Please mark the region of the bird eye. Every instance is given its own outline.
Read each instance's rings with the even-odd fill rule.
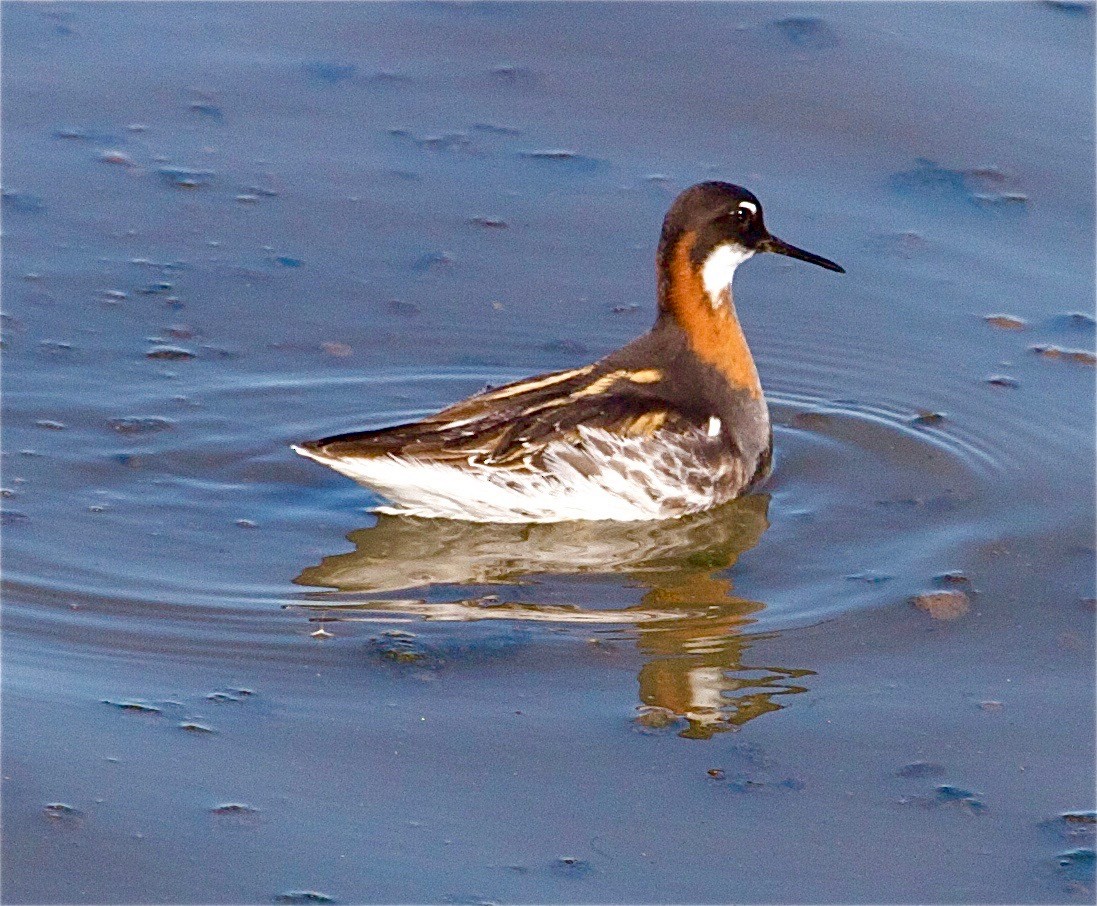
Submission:
[[[735,218],[741,222],[746,222],[751,217],[751,212],[742,206],[735,209],[734,214]]]

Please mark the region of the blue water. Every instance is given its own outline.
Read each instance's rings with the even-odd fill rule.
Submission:
[[[345,902],[1092,901],[1093,878],[1055,858],[1080,840],[1043,823],[1093,804],[1094,195],[1093,6],[1065,4],[4,4],[3,235],[4,899],[15,902],[265,902],[309,890]],[[845,277],[765,255],[736,276],[736,299],[774,413],[777,467],[763,493],[717,514],[662,526],[498,528],[375,518],[371,493],[291,453],[290,442],[424,415],[490,383],[591,361],[647,329],[654,314],[653,251],[663,213],[678,190],[709,177],[741,182],[760,196],[775,234],[842,263]],[[969,609],[949,622],[910,605],[912,594],[963,589]],[[915,760],[942,766],[921,779],[896,775]],[[934,793],[941,783],[965,788],[977,805]]]

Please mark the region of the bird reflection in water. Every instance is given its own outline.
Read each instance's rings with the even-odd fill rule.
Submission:
[[[639,674],[640,723],[649,726],[684,724],[681,736],[703,738],[738,727],[763,714],[782,708],[781,698],[806,690],[796,682],[813,670],[747,666],[743,659],[752,638],[744,633],[765,604],[736,597],[727,570],[759,541],[767,526],[767,495],[751,495],[715,510],[669,522],[505,525],[381,516],[376,525],[350,534],[355,551],[327,557],[318,565],[304,569],[294,582],[331,591],[310,594],[300,606],[319,613],[318,620],[382,622],[401,617],[437,621],[500,620],[628,628],[645,660]],[[528,585],[543,576],[616,576],[647,589],[637,606],[609,609],[502,601],[496,596],[437,602],[409,595],[439,586]],[[400,599],[375,597],[402,593]]]

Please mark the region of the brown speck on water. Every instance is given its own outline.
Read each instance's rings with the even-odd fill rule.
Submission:
[[[1020,386],[1019,382],[1015,379],[1006,375],[994,374],[985,378],[984,382],[993,386],[1008,389],[1016,389]]]
[[[99,160],[105,163],[132,168],[137,167],[136,163],[130,155],[124,152],[117,150],[104,150],[99,155]]]
[[[327,355],[338,358],[345,358],[350,356],[354,352],[348,344],[335,341],[326,341],[321,344],[322,349]]]
[[[940,574],[934,577],[934,581],[941,585],[954,585],[971,586],[971,580],[962,571],[955,570]]]
[[[1005,330],[1014,331],[1021,331],[1028,328],[1028,322],[1021,318],[1012,315],[999,313],[1000,314],[991,314],[983,316],[983,320],[989,325],[995,327]]]
[[[211,734],[215,732],[212,728],[204,724],[192,721],[185,721],[178,724],[179,728],[190,733],[201,734]]]
[[[920,594],[911,599],[911,603],[918,609],[936,620],[945,621],[952,621],[958,619],[968,613],[970,609],[970,600],[967,594],[958,590],[944,590]]]
[[[922,427],[939,425],[945,421],[946,417],[943,413],[927,410],[923,410],[916,416],[910,420],[910,424]]]
[[[726,776],[726,772],[722,769],[716,768],[712,768],[706,772],[709,777],[715,780],[723,780]]]
[[[1097,365],[1097,355],[1089,350],[1063,348],[1053,345],[1034,345],[1030,347],[1030,351],[1044,358],[1055,360],[1068,361],[1090,366]]]
[[[472,218],[469,222],[472,225],[490,229],[503,229],[508,227],[507,222],[501,218],[493,216],[480,216]]]

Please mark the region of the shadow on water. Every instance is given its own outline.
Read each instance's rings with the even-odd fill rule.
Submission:
[[[640,725],[653,728],[684,724],[680,736],[705,739],[782,707],[780,698],[806,690],[795,682],[813,670],[750,666],[743,661],[751,638],[746,632],[766,604],[736,596],[727,572],[745,552],[755,547],[768,527],[769,495],[753,495],[712,512],[671,522],[504,525],[381,516],[376,525],[350,534],[355,551],[329,557],[299,573],[296,584],[326,588],[301,605],[315,622],[383,622],[399,616],[438,621],[504,620],[529,623],[631,628],[644,663],[639,672]],[[520,586],[544,576],[616,577],[645,589],[639,605],[598,610],[580,605],[541,604],[504,600],[497,594],[436,601],[431,590],[449,586]],[[400,599],[372,596],[405,593]]]

